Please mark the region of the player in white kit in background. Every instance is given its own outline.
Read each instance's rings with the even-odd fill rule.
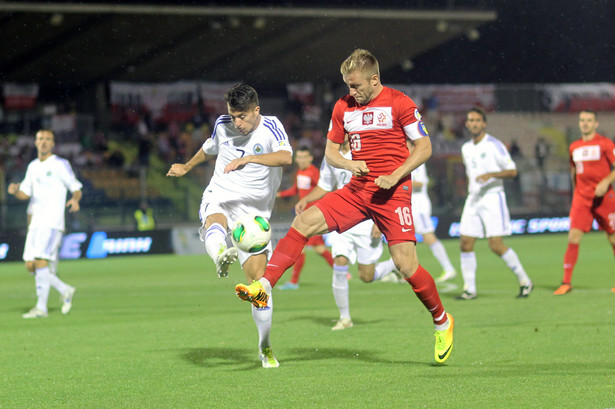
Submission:
[[[201,149],[185,164],[173,164],[166,176],[181,177],[199,164],[217,157],[213,176],[203,194],[199,215],[202,225],[199,231],[208,255],[215,261],[218,277],[227,277],[230,265],[238,258],[249,281],[260,279],[273,249],[271,243],[259,253],[249,253],[227,246],[227,235],[239,217],[248,213],[270,218],[276,195],[281,182],[282,166],[292,164],[292,149],[282,124],[276,117],[261,115],[257,92],[247,84],[236,84],[225,93],[228,114],[219,117],[215,123],[211,137],[204,142]],[[273,354],[270,343],[270,335],[273,305],[270,301],[265,308],[252,307],[252,313],[259,335],[259,358],[265,368],[280,366]]]
[[[444,246],[435,234],[435,227],[432,220],[432,204],[428,194],[428,186],[429,180],[425,164],[423,164],[411,172],[412,182],[412,216],[416,233],[423,235],[423,242],[428,245],[434,256],[442,267],[442,275],[435,280],[437,282],[443,282],[451,279],[456,276],[456,270],[452,264]],[[378,273],[395,271],[397,274],[392,258],[377,264],[376,269]],[[401,283],[406,282],[398,278]]]
[[[477,238],[487,238],[490,249],[501,258],[518,279],[520,289],[517,298],[528,297],[533,288],[532,282],[525,271],[515,251],[504,244],[502,237],[512,235],[509,210],[506,201],[503,179],[516,177],[517,173],[516,166],[504,144],[500,140],[485,132],[487,122],[485,112],[480,108],[471,108],[467,114],[465,125],[472,138],[463,144],[461,151],[468,179],[468,193],[460,220],[460,257],[462,274],[464,281],[464,291],[456,298],[463,300],[475,299],[477,295],[476,284],[477,264],[474,245]]]
[[[28,226],[23,256],[27,270],[35,275],[37,302],[36,306],[22,316],[26,318],[41,318],[49,316],[47,306],[50,287],[54,288],[61,294],[63,303],[61,310],[62,314],[68,314],[71,309],[75,288],[66,284],[50,271],[50,262],[56,257],[65,227],[65,209],[68,208],[70,212],[77,212],[80,208],[79,204],[82,194],[82,185],[76,178],[68,161],[53,154],[52,150],[55,145],[54,134],[48,130],[39,130],[36,135],[35,141],[38,157],[29,164],[22,183],[11,183],[8,188],[8,192],[21,200],[30,200],[29,209],[31,216]],[[67,202],[67,191],[73,193]]]
[[[373,220],[366,220],[342,233],[330,232],[328,237],[332,244],[331,252],[334,259],[332,285],[335,301],[341,316],[331,330],[342,330],[353,326],[349,310],[349,287],[348,278],[349,264],[354,264],[358,262],[358,271],[360,279],[367,283],[380,280],[388,271],[381,270],[380,274],[376,273],[375,264],[380,258],[383,251],[382,234],[375,226]],[[351,172],[345,169],[332,167],[324,157],[321,165],[319,181],[316,187],[296,204],[295,209],[297,215],[303,212],[308,204],[321,198],[330,192],[340,188],[349,182],[352,176]],[[350,160],[352,156],[347,138],[340,148],[343,157]]]

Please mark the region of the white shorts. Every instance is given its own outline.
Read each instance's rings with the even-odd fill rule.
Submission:
[[[341,234],[333,231],[329,235],[329,239],[332,244],[332,248],[331,252],[333,257],[342,256],[348,258],[350,264],[355,264],[358,260],[358,264],[367,265],[378,262],[383,252],[383,244],[381,239],[372,239],[370,235],[365,234],[361,235],[354,234],[347,231]]]
[[[30,228],[27,233],[24,247],[23,258],[24,261],[33,261],[36,259],[53,260],[57,260],[58,250],[62,240],[63,232],[57,229],[45,228]]]
[[[257,214],[265,217],[269,219],[271,215],[271,209],[267,210],[264,206],[254,206],[243,198],[241,202],[236,200],[220,201],[220,198],[228,198],[228,195],[218,193],[212,191],[208,192],[208,188],[203,196],[199,212],[199,218],[203,224],[209,215],[221,213],[227,218],[227,244],[231,245],[229,234],[237,219],[244,214]],[[238,249],[238,259],[242,265],[250,256],[266,252],[268,261],[270,259],[273,249],[271,241],[266,248],[259,252],[255,253],[249,253]]]
[[[460,224],[460,234],[464,236],[479,238],[499,237],[512,235],[512,231],[509,210],[507,206],[505,192],[496,192],[494,193],[489,193],[483,196],[469,195],[465,203],[462,214]]]
[[[428,213],[424,213],[413,211],[412,216],[413,214],[413,220],[416,233],[423,235],[429,233],[434,233],[435,229],[431,216],[432,215]]]

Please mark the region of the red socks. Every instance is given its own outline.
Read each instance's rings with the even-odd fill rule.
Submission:
[[[331,253],[327,250],[325,250],[322,254],[321,256],[326,260],[330,267],[333,267],[334,261]]]
[[[577,261],[579,249],[579,244],[573,244],[569,243],[566,251],[564,257],[564,266],[563,264],[564,271],[563,284],[570,284],[573,271]]]
[[[297,284],[299,280],[300,275],[302,271],[303,266],[305,262],[305,254],[302,252],[295,262],[293,268],[292,273],[291,282]]]
[[[274,287],[278,280],[289,267],[294,264],[302,253],[302,251],[308,239],[292,227],[291,227],[286,235],[278,243],[268,263],[264,277],[269,281],[272,287]]]
[[[406,278],[406,280],[412,287],[415,293],[420,300],[431,313],[433,318],[434,324],[439,325],[446,323],[447,319],[446,313],[440,298],[434,281],[430,274],[420,265],[416,271],[410,278]]]

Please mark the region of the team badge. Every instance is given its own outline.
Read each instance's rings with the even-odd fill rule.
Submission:
[[[422,115],[419,113],[418,109],[415,109],[414,111],[414,115],[417,120],[420,121],[422,119]]]
[[[367,125],[372,125],[374,120],[374,116],[373,112],[364,112],[362,116],[362,123],[364,126]]]
[[[380,112],[378,116],[378,123],[381,124],[385,123],[387,118],[387,117],[386,113],[382,112]]]
[[[256,144],[253,149],[253,151],[255,155],[259,155],[263,153],[263,149],[262,145],[258,144]]]

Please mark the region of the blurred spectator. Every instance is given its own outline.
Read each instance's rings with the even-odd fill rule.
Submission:
[[[512,158],[515,159],[522,158],[523,156],[522,152],[516,140],[513,140],[510,146],[509,152]]]
[[[134,216],[136,225],[136,229],[139,231],[146,231],[155,229],[155,222],[153,209],[150,208],[147,201],[143,200],[140,204],[139,208],[134,212]]]

